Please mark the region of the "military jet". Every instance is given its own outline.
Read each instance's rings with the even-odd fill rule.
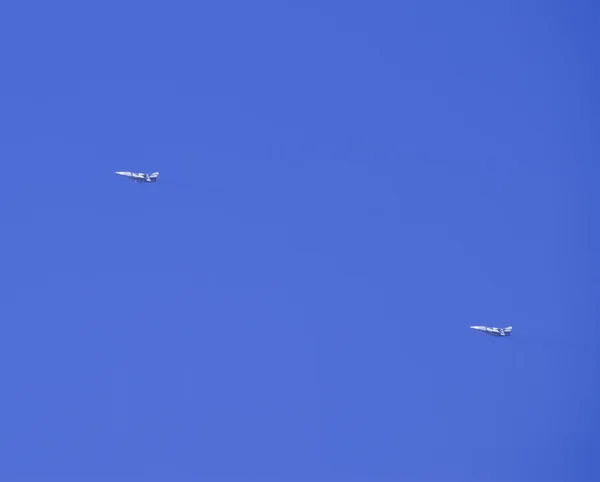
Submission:
[[[475,330],[481,331],[492,336],[510,336],[512,330],[511,326],[503,328],[492,327],[482,326],[471,326],[469,327]]]
[[[121,172],[116,172],[116,174],[127,177],[136,182],[156,182],[159,176],[159,172],[155,172],[150,174],[129,172],[123,171]]]

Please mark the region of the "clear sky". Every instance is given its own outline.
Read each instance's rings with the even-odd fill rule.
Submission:
[[[600,363],[597,290],[599,285],[598,172],[598,6],[590,1],[428,1],[276,0],[56,2],[5,2],[0,9],[1,296],[0,480],[8,482],[583,482],[600,480]],[[499,340],[468,329],[471,325],[514,326],[513,337]],[[157,184],[136,184],[113,174],[117,171],[161,172]]]

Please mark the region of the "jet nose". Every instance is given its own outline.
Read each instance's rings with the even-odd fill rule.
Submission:
[[[127,176],[128,174],[128,172],[125,172],[121,171],[119,172],[114,172],[118,175]]]

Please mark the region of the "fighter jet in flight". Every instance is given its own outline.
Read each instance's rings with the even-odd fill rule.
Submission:
[[[481,331],[492,336],[510,336],[512,330],[511,326],[503,328],[492,327],[482,326],[471,326],[469,327],[475,330]]]
[[[116,172],[116,174],[127,177],[136,182],[156,182],[159,176],[159,172],[155,172],[150,174],[141,173],[127,172]]]

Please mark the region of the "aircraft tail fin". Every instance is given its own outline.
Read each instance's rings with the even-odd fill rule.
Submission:
[[[507,326],[509,327],[506,327],[502,330],[504,331],[506,335],[510,335],[512,330],[512,326]]]

